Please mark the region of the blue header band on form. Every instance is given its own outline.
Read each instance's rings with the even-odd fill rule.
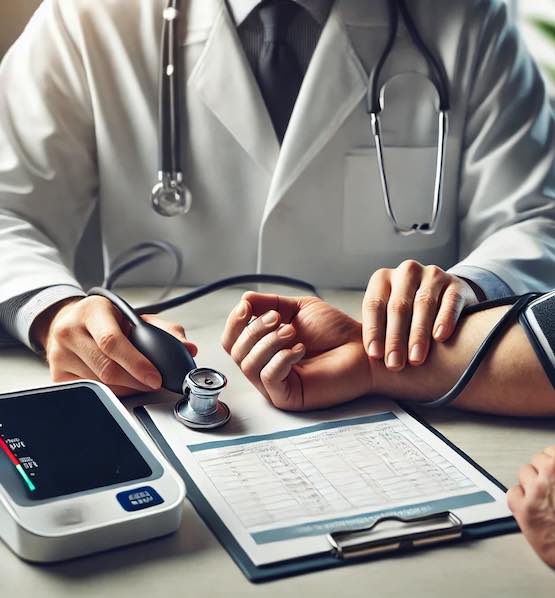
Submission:
[[[196,452],[218,448],[222,448],[278,439],[288,438],[330,429],[339,428],[370,423],[376,423],[389,420],[398,419],[391,411],[386,413],[343,420],[326,422],[296,429],[288,430],[262,435],[258,435],[248,436],[227,440],[207,442],[199,444],[189,445],[186,447],[192,452]]]
[[[392,515],[407,517],[423,516],[429,514],[472,506],[480,504],[495,502],[494,498],[488,493],[484,491],[465,495],[446,498],[418,504],[410,505],[379,511],[355,515],[350,517],[330,519],[253,533],[251,536],[257,544],[264,544],[272,542],[295,539],[304,537],[324,535],[336,531],[348,531],[367,527],[373,524],[377,519]]]

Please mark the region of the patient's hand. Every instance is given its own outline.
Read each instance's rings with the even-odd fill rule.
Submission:
[[[287,297],[248,292],[244,295],[241,301],[228,318],[222,338],[222,345],[257,389],[279,409],[297,411],[322,408],[345,402],[372,391],[372,366],[363,346],[361,324],[338,309],[314,297]]]
[[[537,553],[549,565],[555,569],[555,444],[532,457],[531,463],[522,467],[519,473],[519,483],[510,489],[507,496],[509,506],[526,538]]]

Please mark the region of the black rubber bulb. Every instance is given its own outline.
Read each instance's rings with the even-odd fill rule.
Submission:
[[[177,338],[157,327],[143,321],[132,327],[129,338],[133,345],[153,363],[160,372],[162,379],[162,386],[166,389],[180,394],[184,393],[183,384],[186,376],[189,372],[197,367],[193,358],[189,351]]]
[[[192,370],[197,368],[195,361],[185,346],[176,338],[163,330],[145,322],[123,298],[110,290],[100,287],[95,287],[89,290],[88,295],[102,296],[110,301],[120,310],[122,314],[132,325],[129,337],[132,344],[153,363],[160,373],[162,378],[162,387],[175,393],[184,394],[183,385],[186,375]]]

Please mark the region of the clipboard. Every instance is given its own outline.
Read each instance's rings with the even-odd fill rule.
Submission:
[[[371,528],[346,532],[335,532],[327,536],[330,546],[329,552],[260,566],[255,565],[193,481],[160,432],[144,407],[136,407],[134,413],[159,448],[186,483],[187,497],[197,512],[249,581],[259,583],[352,564],[423,549],[428,547],[479,539],[518,532],[519,528],[513,516],[466,526],[450,511],[414,518],[389,517],[377,520]],[[415,412],[403,405],[403,409],[475,468],[485,477],[503,491],[508,489]],[[367,537],[369,532],[392,520],[417,528],[415,532],[392,535],[374,542]],[[360,543],[352,540],[358,533],[361,537]]]

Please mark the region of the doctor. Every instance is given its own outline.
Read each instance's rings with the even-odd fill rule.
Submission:
[[[196,285],[230,273],[253,271],[281,273],[308,279],[318,286],[368,287],[363,308],[363,341],[369,355],[394,370],[424,362],[432,337],[443,341],[451,335],[462,307],[481,298],[555,287],[553,264],[555,256],[555,128],[540,75],[508,20],[503,2],[495,0],[415,0],[409,4],[413,21],[447,81],[449,106],[441,209],[434,234],[397,235],[386,211],[368,109],[369,81],[390,38],[387,0],[303,0],[274,3],[239,0],[189,0],[180,42],[186,78],[181,100],[184,178],[194,200],[188,215],[170,219],[152,213],[148,194],[157,171],[157,90],[159,77],[161,17],[166,0],[46,0],[0,66],[0,310],[3,327],[28,344],[45,350],[56,381],[85,376],[99,378],[121,391],[158,387],[160,376],[128,343],[115,311],[102,299],[84,297],[72,271],[75,248],[95,204],[99,202],[106,263],[131,244],[148,239],[165,239],[182,250],[184,261],[182,284]],[[396,219],[405,224],[430,222],[436,170],[438,78],[413,43],[407,27],[402,24],[375,86],[385,99],[381,116],[386,174]],[[168,274],[161,268],[138,272],[130,282],[163,285]],[[159,322],[184,339],[183,328]]]

